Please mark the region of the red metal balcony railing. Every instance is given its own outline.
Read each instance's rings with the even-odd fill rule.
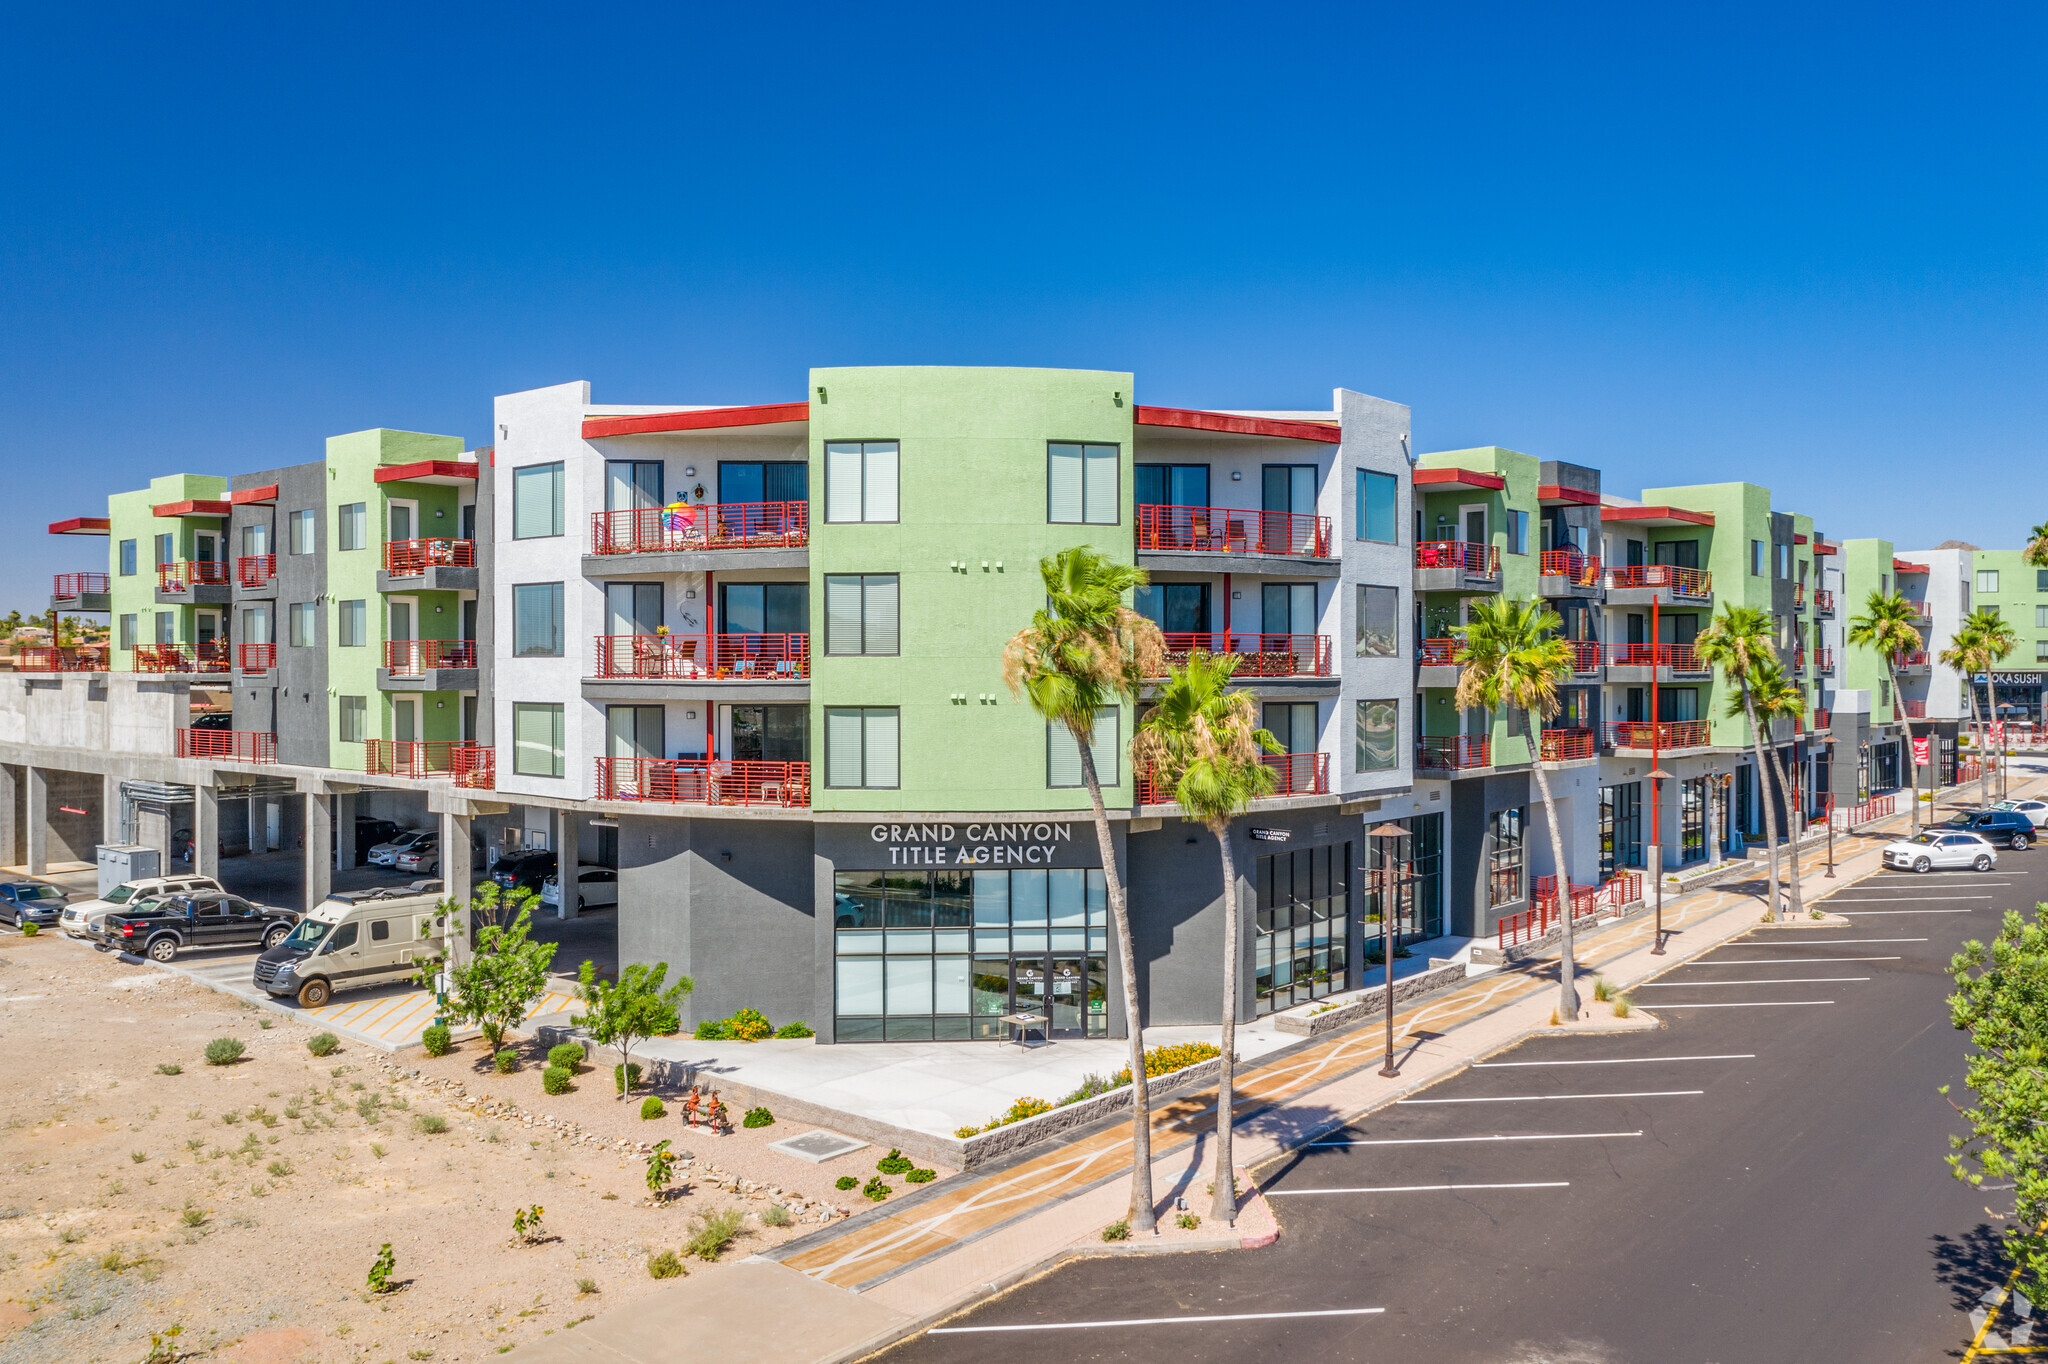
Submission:
[[[1423,666],[1460,666],[1464,660],[1464,641],[1456,638],[1444,639],[1430,639],[1422,641],[1419,651],[1419,663]]]
[[[601,757],[597,758],[597,799],[716,805],[808,807],[810,791],[810,764],[806,762],[747,760],[668,759]]]
[[[1835,608],[1835,597],[1832,591],[1824,589],[1816,589],[1814,593],[1814,605],[1817,612],[1822,613],[1832,613]]]
[[[176,756],[183,758],[206,758],[253,763],[276,763],[276,735],[271,733],[209,729],[179,729],[177,733]]]
[[[597,636],[594,676],[602,678],[652,678],[682,680],[789,680],[809,677],[809,635],[800,633],[748,633],[705,636],[651,635]]]
[[[1137,549],[1144,551],[1180,551],[1316,557],[1332,556],[1331,519],[1325,516],[1262,511],[1253,509],[1142,504],[1137,507]]]
[[[1834,667],[1834,656],[1832,648],[1819,648],[1812,651],[1811,655],[1814,671],[1822,673],[1832,672]]]
[[[276,554],[259,554],[239,557],[236,561],[236,579],[244,589],[262,588],[276,577]]]
[[[1811,719],[1813,729],[1817,731],[1828,730],[1831,726],[1831,719],[1832,713],[1830,709],[1817,707],[1813,710]]]
[[[241,672],[248,675],[260,674],[276,667],[277,649],[275,643],[242,643],[237,648]]]
[[[688,550],[802,547],[807,544],[808,504],[804,501],[709,504],[671,508],[649,508],[593,513],[592,552],[599,555],[676,552]]]
[[[1895,667],[1904,668],[1908,667],[1927,666],[1928,656],[1926,652],[1921,650],[1899,652],[1893,656],[1893,663]]]
[[[1613,666],[1636,667],[1664,667],[1676,672],[1704,673],[1709,669],[1699,658],[1695,647],[1683,644],[1624,644],[1611,646],[1609,662]]]
[[[1803,649],[1794,649],[1791,669],[1796,673],[1802,673],[1806,670],[1807,654]]]
[[[1489,736],[1424,736],[1416,740],[1416,766],[1418,770],[1444,771],[1486,767],[1491,765]]]
[[[1597,640],[1564,640],[1573,657],[1573,670],[1576,676],[1595,673],[1602,667],[1602,648]]]
[[[1794,584],[1794,610],[1804,610],[1807,603],[1807,592],[1806,585],[1802,582]]]
[[[64,646],[33,645],[19,648],[14,655],[16,671],[35,672],[108,672],[110,650],[104,645]]]
[[[472,669],[478,666],[475,641],[447,640],[386,640],[385,645],[385,668],[395,676],[419,676],[429,669]]]
[[[110,592],[109,575],[102,573],[83,572],[56,574],[53,578],[52,597],[61,600],[71,600],[89,594],[104,594]]]
[[[474,541],[463,539],[431,538],[383,542],[383,567],[390,576],[422,576],[431,566],[472,567],[476,564]]]
[[[134,670],[139,673],[227,673],[233,670],[229,646],[225,641],[211,641],[189,646],[171,644],[139,645],[134,648]]]
[[[449,776],[457,786],[488,789],[494,785],[494,749],[468,741],[402,741],[371,739],[365,741],[365,773],[423,779]]]
[[[185,561],[158,565],[158,590],[167,593],[180,593],[202,585],[226,585],[229,581],[229,566],[224,562]]]
[[[1595,732],[1589,728],[1546,728],[1540,734],[1540,755],[1542,761],[1565,761],[1594,758],[1597,753]]]
[[[1634,588],[1669,588],[1673,596],[1706,600],[1712,597],[1712,579],[1710,571],[1669,565],[1632,565],[1623,567],[1610,567],[1607,571],[1607,586],[1610,590]]]
[[[1266,677],[1331,676],[1333,671],[1331,637],[1320,635],[1191,633],[1173,632],[1162,635],[1168,664],[1184,665],[1192,654],[1231,655],[1238,659],[1235,678]]]
[[[1703,746],[1710,742],[1710,723],[1705,721],[1650,722],[1630,721],[1618,721],[1605,723],[1602,729],[1603,745],[1607,747],[1637,749],[1674,749]]]
[[[1274,772],[1275,784],[1268,796],[1273,797],[1327,793],[1329,756],[1325,753],[1299,753],[1295,754],[1265,754],[1261,760]],[[1174,787],[1147,770],[1134,774],[1135,797],[1139,804],[1169,803],[1175,799]]]
[[[1557,576],[1567,578],[1574,586],[1595,587],[1601,583],[1602,561],[1596,556],[1590,556],[1576,549],[1542,551],[1539,561],[1540,576]]]
[[[1558,921],[1556,879],[1553,875],[1535,878],[1530,909],[1503,917],[1498,924],[1498,942],[1502,949],[1543,938]],[[1641,872],[1623,872],[1599,886],[1567,886],[1573,922],[1621,911],[1627,905],[1641,901]]]
[[[1917,720],[1926,718],[1926,700],[1907,700],[1901,699],[1898,704],[1903,718]]]
[[[1492,545],[1458,540],[1432,540],[1418,542],[1415,551],[1415,566],[1419,569],[1458,569],[1470,578],[1490,578],[1500,575],[1499,550]]]

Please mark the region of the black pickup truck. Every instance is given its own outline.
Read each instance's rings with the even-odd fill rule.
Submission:
[[[202,891],[160,897],[145,903],[136,913],[108,915],[101,929],[103,941],[116,950],[144,954],[159,962],[171,961],[181,949],[235,946],[269,948],[286,938],[301,917],[295,912],[259,905],[225,892]]]

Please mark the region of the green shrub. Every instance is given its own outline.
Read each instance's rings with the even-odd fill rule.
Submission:
[[[1148,1077],[1158,1077],[1221,1055],[1220,1049],[1215,1045],[1204,1041],[1157,1046],[1144,1052],[1145,1071]],[[1126,1066],[1116,1078],[1118,1085],[1127,1085],[1131,1082],[1130,1069]]]
[[[494,1070],[500,1074],[510,1074],[516,1070],[519,1062],[519,1053],[515,1048],[507,1047],[501,1049],[494,1054],[493,1061]]]
[[[747,1128],[758,1128],[772,1125],[774,1121],[772,1114],[766,1107],[756,1107],[746,1111],[741,1124]]]
[[[774,1027],[767,1018],[758,1011],[749,1007],[743,1007],[725,1022],[726,1035],[733,1040],[748,1041],[757,1041],[773,1036]]]
[[[936,1171],[929,1168],[914,1168],[904,1173],[904,1178],[907,1183],[919,1184],[933,1181],[936,1177]]]
[[[878,1203],[890,1196],[892,1189],[879,1176],[871,1177],[861,1190],[863,1196]]]
[[[760,1213],[760,1219],[764,1226],[781,1227],[789,1225],[793,1219],[787,1208],[780,1204],[772,1204]]]
[[[306,1045],[312,1056],[324,1058],[336,1052],[340,1047],[339,1039],[332,1033],[322,1032],[307,1040]]]
[[[446,1055],[452,1048],[452,1032],[446,1025],[436,1023],[423,1030],[421,1041],[424,1048],[430,1057],[440,1057]]]
[[[692,1220],[684,1250],[698,1258],[709,1261],[717,1259],[743,1227],[744,1214],[738,1208],[726,1208],[706,1213]]]
[[[648,1258],[647,1268],[651,1277],[658,1280],[683,1276],[687,1272],[676,1253],[671,1250],[664,1250]]]
[[[28,937],[33,937],[38,935],[41,931],[39,925],[32,922],[25,922],[20,925],[20,930],[23,936]]]
[[[234,1038],[218,1038],[208,1043],[204,1052],[204,1057],[208,1065],[225,1066],[232,1064],[242,1058],[246,1051],[245,1044]]]
[[[586,1054],[581,1044],[573,1042],[565,1042],[551,1047],[547,1054],[547,1066],[566,1069],[574,1075],[586,1062]]]
[[[714,1041],[727,1039],[727,1024],[722,1021],[707,1020],[699,1023],[694,1032],[694,1037],[698,1040]]]
[[[1124,1241],[1130,1239],[1130,1229],[1128,1217],[1106,1226],[1101,1233],[1101,1237],[1104,1242]]]
[[[835,1181],[835,1188],[841,1191],[848,1191],[858,1187],[860,1182],[856,1176],[843,1176]]]
[[[176,1063],[158,1063],[156,1070],[159,1075],[174,1076],[182,1073],[182,1066]]]
[[[637,1063],[631,1063],[625,1066],[614,1066],[615,1090],[621,1093],[638,1088],[642,1073],[642,1067]]]
[[[815,1032],[806,1022],[796,1021],[782,1026],[775,1031],[774,1036],[779,1039],[798,1039],[815,1037]]]
[[[892,1148],[887,1155],[878,1161],[876,1167],[881,1173],[893,1175],[906,1173],[915,1167],[914,1162],[902,1156],[900,1149]]]
[[[543,1071],[543,1090],[550,1095],[559,1095],[568,1093],[573,1088],[571,1071],[563,1067],[551,1065]]]
[[[448,1122],[444,1116],[423,1113],[416,1115],[415,1121],[418,1129],[425,1134],[436,1135],[445,1133],[448,1129]]]
[[[643,1101],[640,1111],[640,1115],[643,1120],[650,1120],[664,1117],[665,1107],[660,1097],[649,1095]]]
[[[1608,1002],[1615,996],[1615,987],[1603,976],[1596,976],[1593,982],[1592,991],[1593,997],[1596,1002]]]
[[[1633,1000],[1628,995],[1619,995],[1614,998],[1612,1005],[1613,1015],[1618,1018],[1626,1018],[1631,1015],[1633,1007]]]
[[[391,1243],[382,1243],[379,1254],[367,1275],[367,1286],[374,1293],[384,1293],[392,1291],[394,1286],[389,1279],[395,1268],[395,1257],[393,1253]]]
[[[1175,1224],[1183,1230],[1194,1230],[1199,1228],[1201,1221],[1199,1215],[1189,1212],[1184,1212],[1177,1215]]]

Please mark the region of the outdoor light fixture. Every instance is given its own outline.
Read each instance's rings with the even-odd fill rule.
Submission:
[[[686,466],[683,472],[685,477],[692,478],[696,476],[696,470],[694,466]]]
[[[1233,470],[1231,474],[1231,481],[1236,482],[1242,480],[1242,471],[1238,470]]]
[[[828,401],[827,396],[827,390],[823,385],[816,388],[819,403],[822,405]]]
[[[1407,837],[1410,832],[1401,825],[1390,822],[1368,831],[1368,837],[1381,842],[1380,868],[1381,952],[1384,977],[1385,1013],[1385,1062],[1379,1073],[1382,1077],[1393,1078],[1400,1074],[1394,1060],[1394,940],[1389,928],[1397,926],[1392,911],[1393,902],[1390,890],[1394,882],[1387,877],[1389,858],[1399,846],[1396,841],[1390,849],[1389,842]]]

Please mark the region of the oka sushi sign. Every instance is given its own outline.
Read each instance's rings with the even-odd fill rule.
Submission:
[[[1086,837],[1076,847],[1073,822],[996,822],[952,823],[930,822],[922,823],[875,823],[867,834],[876,851],[886,849],[889,867],[946,867],[979,868],[1079,865],[1098,865],[1093,837]]]

